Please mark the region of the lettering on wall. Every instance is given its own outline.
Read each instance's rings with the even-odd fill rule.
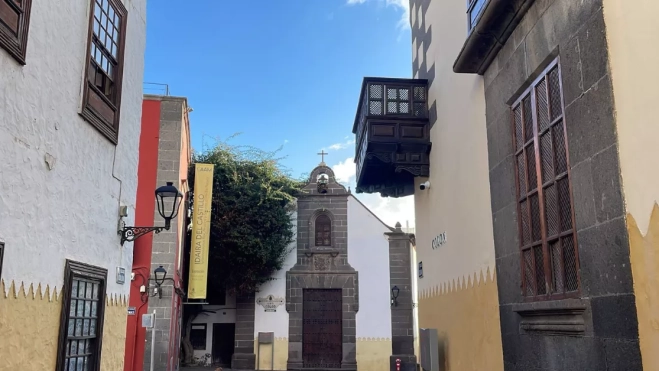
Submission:
[[[442,232],[442,233],[438,235],[432,240],[432,244],[431,245],[433,250],[438,248],[445,244],[447,240],[446,237],[446,232]]]

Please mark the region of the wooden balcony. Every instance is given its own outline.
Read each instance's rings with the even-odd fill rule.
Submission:
[[[365,77],[363,83],[353,129],[356,139],[356,150],[355,161],[356,165],[357,193],[379,193],[385,197],[402,197],[414,194],[414,177],[429,175],[429,155],[431,148],[427,98],[427,80]]]

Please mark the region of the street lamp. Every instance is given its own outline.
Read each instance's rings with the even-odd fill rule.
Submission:
[[[158,287],[162,285],[164,283],[167,273],[167,271],[162,265],[160,266],[154,270],[155,282]]]
[[[169,230],[171,226],[171,220],[177,216],[183,196],[173,184],[173,182],[167,182],[165,186],[161,186],[155,190],[155,194],[158,211],[161,217],[165,219],[165,225],[163,226],[144,227],[128,226],[123,226],[118,232],[121,236],[121,246],[127,241],[131,242],[144,235],[150,232],[160,233],[163,230]],[[167,209],[168,205],[169,207],[171,201],[171,209]]]
[[[396,286],[394,286],[391,290],[392,295],[391,296],[391,305],[393,306],[397,306],[398,304],[397,300],[399,293],[400,289]]]

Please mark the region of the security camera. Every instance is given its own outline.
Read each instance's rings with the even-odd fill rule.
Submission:
[[[425,190],[430,188],[430,181],[425,181],[427,182],[424,182],[419,185],[419,189],[421,190]]]

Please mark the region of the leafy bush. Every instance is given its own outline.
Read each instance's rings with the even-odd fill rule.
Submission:
[[[294,222],[291,218],[296,196],[304,184],[300,181],[292,178],[280,163],[281,159],[275,157],[278,152],[266,152],[252,147],[231,145],[226,142],[218,142],[214,147],[202,153],[194,155],[193,163],[204,163],[214,164],[213,194],[209,254],[209,275],[208,284],[209,302],[214,297],[224,294],[225,287],[230,293],[239,295],[256,291],[259,285],[269,280],[273,272],[281,269],[291,243],[294,239]],[[194,190],[194,164],[190,168],[190,189]]]

